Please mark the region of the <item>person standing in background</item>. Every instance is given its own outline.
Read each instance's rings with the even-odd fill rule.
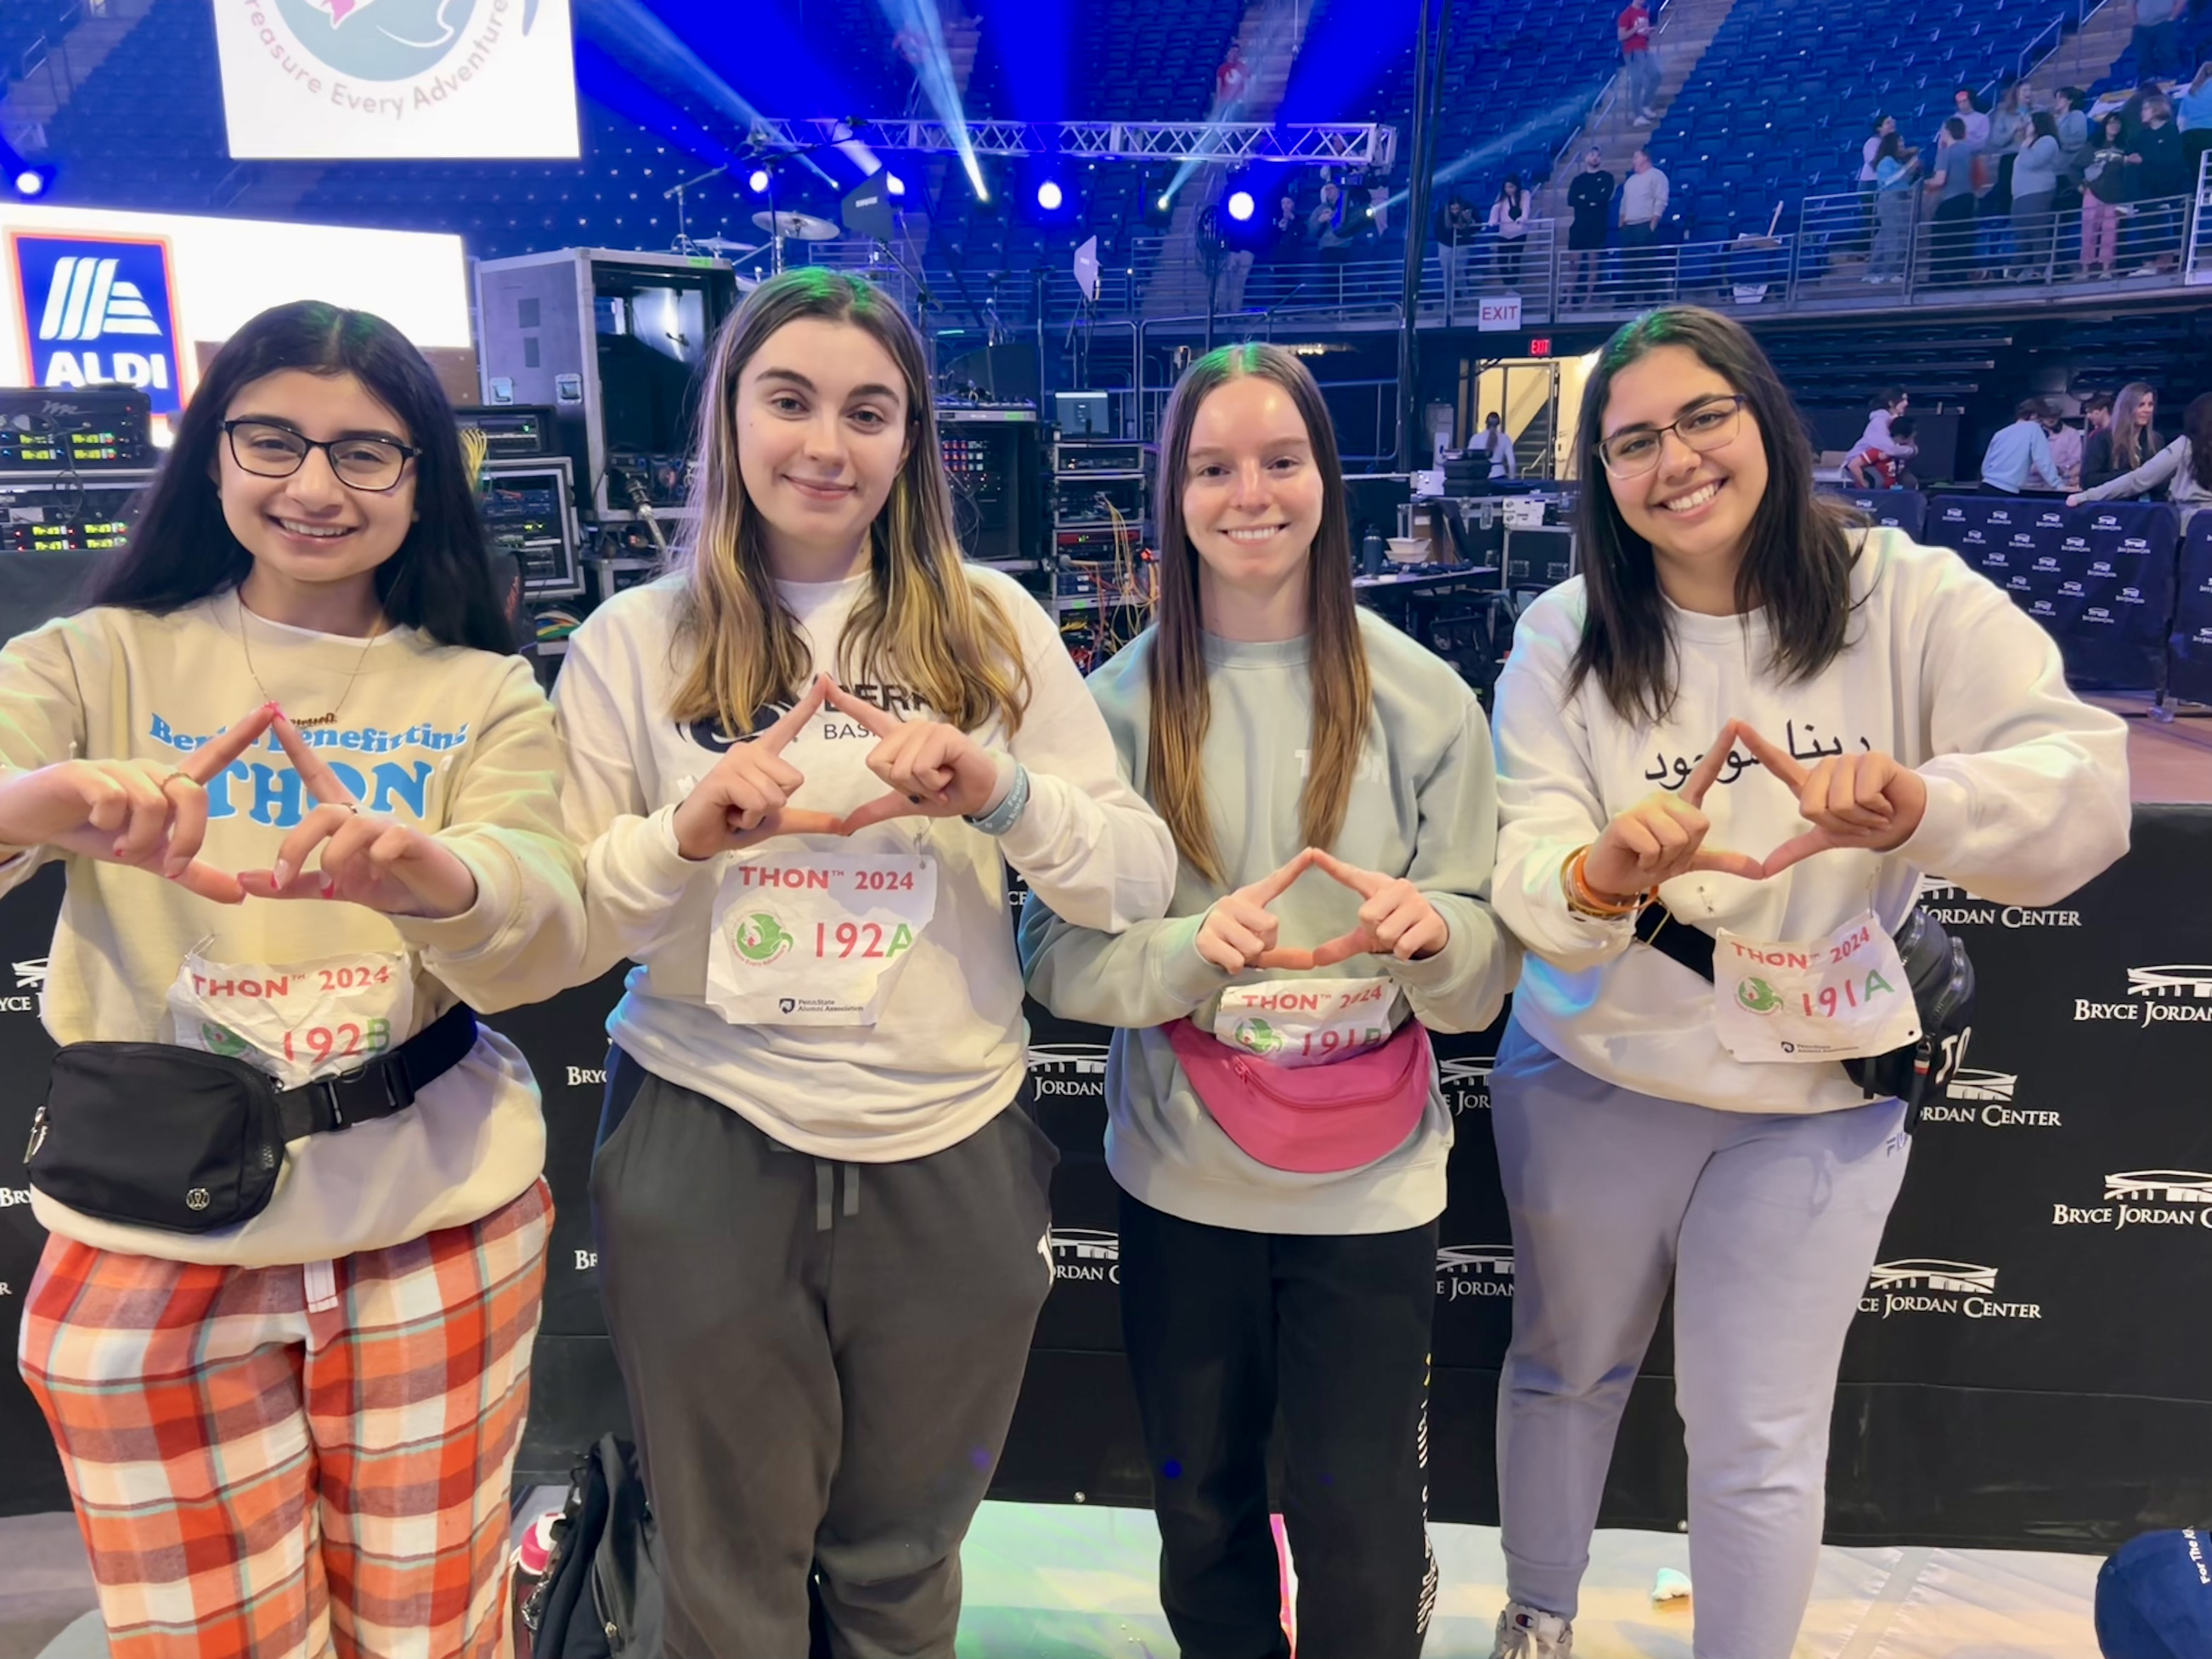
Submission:
[[[2193,80],[2175,102],[2176,113],[2183,138],[2185,179],[2193,181],[2201,176],[2203,155],[2212,148],[2212,59],[2199,64]]]
[[[1568,202],[1573,216],[1569,233],[1569,269],[1565,304],[1587,307],[1594,298],[1601,273],[1615,189],[1614,177],[1602,167],[1602,152],[1595,145],[1585,150],[1581,167],[1568,189]]]
[[[2138,76],[2147,79],[2169,73],[2179,73],[2183,67],[2179,48],[2178,20],[2182,13],[2184,0],[2133,0],[2133,25],[2130,49],[2136,62]]]
[[[1929,234],[1928,284],[1931,287],[1957,286],[1967,282],[1972,264],[1975,211],[1974,176],[1978,148],[1969,136],[1966,119],[1955,115],[1946,120],[1934,173],[1929,178],[1926,189],[1936,202]]]
[[[1919,194],[1913,186],[1919,172],[1918,151],[1905,145],[1893,127],[1879,141],[1881,148],[1876,164],[1875,235],[1863,281],[1872,283],[1902,283],[1905,278],[1913,212]]]
[[[2049,445],[2061,486],[2070,490],[2078,489],[2081,458],[2086,435],[2082,429],[2066,423],[2063,420],[2050,431]]]
[[[2070,86],[2060,88],[2055,95],[2054,117],[2064,173],[2078,186],[2087,154],[2091,133],[2087,114],[2087,95],[2081,88]]]
[[[2168,498],[2178,511],[2185,532],[2194,515],[2212,507],[2212,392],[2195,397],[2184,412],[2184,434],[2133,471],[2098,487],[2069,495],[2068,506],[2135,496],[2139,499],[2163,483],[2168,485]]]
[[[2014,421],[1992,436],[1979,471],[1982,485],[2008,495],[2019,495],[2024,489],[2054,489],[2061,487],[2061,474],[2049,447],[2049,431],[2056,417],[2040,398],[2029,398],[2016,405]]]
[[[2179,264],[2183,200],[2195,182],[2185,175],[2182,137],[2172,123],[2171,101],[2161,95],[2144,101],[2142,124],[2127,159],[2131,198],[2140,205],[2128,234],[2127,261],[2142,260],[2134,275],[2172,272]]]
[[[1863,218],[1859,245],[1867,246],[1876,229],[1876,199],[1879,185],[1878,162],[1885,137],[1898,131],[1894,118],[1885,113],[1875,118],[1869,134],[1862,145],[1862,163],[1856,179],[1862,199]]]
[[[2031,139],[2011,162],[2012,222],[2021,280],[2041,282],[2050,278],[2055,227],[2054,208],[2063,161],[2054,121],[2049,113],[2037,110],[2031,118]]]
[[[1455,191],[1444,204],[1437,219],[1437,234],[1445,283],[1445,320],[1448,326],[1453,322],[1473,283],[1472,256],[1482,228],[1482,219],[1462,195]]]
[[[2130,200],[2131,182],[2124,135],[2124,117],[2116,111],[2100,118],[2100,137],[2094,140],[2083,169],[2081,268],[2080,279],[2110,278],[2118,274],[2119,208]]]
[[[2093,428],[2085,442],[2081,480],[2083,489],[2096,489],[2142,465],[2160,449],[2164,442],[2154,426],[2158,394],[2148,383],[2139,381],[2126,383],[2112,400],[2111,421]]]
[[[1639,126],[1651,125],[1658,118],[1653,106],[1662,76],[1653,39],[1652,15],[1644,0],[1631,0],[1616,19],[1616,37],[1622,56],[1633,124]]]
[[[1634,154],[1631,173],[1622,186],[1620,212],[1624,298],[1631,306],[1644,304],[1662,287],[1656,244],[1669,200],[1669,185],[1667,174],[1655,165],[1648,147],[1639,147]]]
[[[1502,180],[1498,195],[1489,213],[1488,225],[1496,236],[1496,277],[1510,293],[1517,291],[1521,278],[1527,238],[1531,219],[1531,206],[1517,175],[1510,173]]]
[[[1492,479],[1518,477],[1517,454],[1512,436],[1504,427],[1501,414],[1493,411],[1486,416],[1480,447],[1490,460],[1489,477]]]
[[[2027,112],[2022,106],[2021,82],[2008,83],[1989,117],[1989,135],[1983,147],[1981,179],[1985,187],[1978,191],[1978,263],[1985,274],[1984,280],[2002,280],[2009,275],[2014,238],[2011,216],[2013,200],[2012,177],[2017,153],[2033,135]]]

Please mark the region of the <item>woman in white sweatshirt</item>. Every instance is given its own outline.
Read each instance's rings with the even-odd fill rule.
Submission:
[[[569,760],[568,824],[586,848],[587,978],[629,957],[638,963],[609,1025],[615,1044],[592,1186],[604,1298],[665,1552],[668,1650],[683,1659],[805,1652],[811,1577],[836,1650],[950,1659],[959,1610],[958,1547],[1005,1441],[1036,1316],[1053,1280],[1047,1189],[1054,1151],[1027,1112],[1026,1036],[1006,895],[1009,865],[1059,912],[1109,933],[1161,914],[1174,879],[1168,830],[1119,776],[1112,740],[1048,617],[1006,577],[961,562],[920,337],[897,308],[863,280],[810,269],[763,283],[720,333],[702,404],[697,532],[678,571],[603,605],[575,635],[556,694]]]
[[[1510,1604],[1500,1622],[1500,1655],[1563,1656],[1619,1418],[1668,1291],[1675,1294],[1677,1394],[1690,1444],[1689,1516],[1699,1659],[1767,1659],[1790,1651],[1809,1594],[1821,1529],[1828,1423],[1840,1354],[1910,1152],[1903,1103],[1868,1097],[1832,1055],[1882,1053],[1919,1034],[1891,941],[1929,871],[2012,904],[2051,903],[2113,862],[2127,848],[2129,806],[2122,723],[2070,695],[2053,643],[1998,590],[1948,550],[1917,545],[1893,530],[1850,530],[1814,498],[1805,430],[1762,352],[1741,326],[1709,311],[1669,307],[1617,332],[1589,380],[1583,408],[1582,575],[1543,596],[1522,618],[1497,701],[1502,830],[1493,902],[1529,952],[1492,1082],[1494,1124],[1516,1254],[1516,1330],[1501,1388],[1500,1484]],[[1662,904],[1670,927],[1717,935],[1717,983],[1649,944]]]

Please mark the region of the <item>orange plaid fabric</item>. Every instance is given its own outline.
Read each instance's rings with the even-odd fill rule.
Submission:
[[[483,1220],[323,1265],[250,1269],[181,1264],[50,1238],[26,1302],[21,1369],[49,1419],[67,1472],[115,1659],[493,1659],[500,1642],[511,1472],[526,1409],[529,1362],[539,1316],[552,1203],[543,1181]]]

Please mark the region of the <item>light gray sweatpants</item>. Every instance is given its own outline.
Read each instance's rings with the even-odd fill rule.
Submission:
[[[1908,1159],[1903,1104],[1893,1099],[1820,1115],[1746,1116],[1643,1095],[1601,1081],[1546,1049],[1511,1023],[1491,1079],[1494,1129],[1516,1252],[1514,1333],[1501,1383],[1498,1432],[1503,1538],[1512,1600],[1572,1618],[1620,1417],[1671,1284],[1675,1294],[1676,1401],[1686,1431],[1696,1659],[1781,1659],[1790,1652],[1810,1595],[1822,1529],[1830,1422],[1839,1360]]]
[[[662,1545],[670,1659],[805,1659],[809,1648],[808,1574],[815,1569],[835,1659],[952,1659],[960,1603],[959,1547],[1003,1449],[1037,1315],[1054,1279],[1047,1234],[1054,1148],[1018,1100],[963,1142],[925,1158],[866,1165],[823,1161],[779,1145],[729,1108],[649,1073],[615,1050],[592,1187],[603,1297]]]

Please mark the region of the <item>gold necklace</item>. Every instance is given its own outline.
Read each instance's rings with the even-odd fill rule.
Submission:
[[[373,629],[335,706],[326,713],[310,717],[287,716],[296,729],[306,730],[334,724],[347,699],[372,647],[385,629]],[[259,679],[252,658],[243,596],[234,592],[238,611],[239,630],[241,646],[249,674],[266,703],[278,702]]]

